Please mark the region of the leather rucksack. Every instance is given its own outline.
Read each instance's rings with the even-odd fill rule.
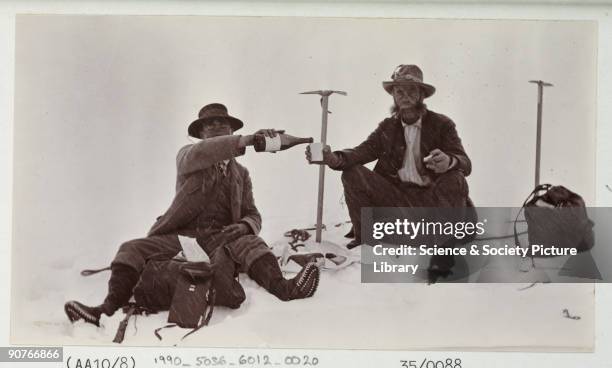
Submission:
[[[562,186],[554,186],[550,184],[541,184],[536,187],[525,200],[521,209],[524,209],[525,217],[528,227],[528,236],[529,244],[540,244],[546,246],[555,246],[561,248],[575,248],[579,252],[590,250],[594,245],[593,221],[589,219],[583,198],[579,195]],[[515,221],[514,228],[516,245],[520,245],[517,234]]]

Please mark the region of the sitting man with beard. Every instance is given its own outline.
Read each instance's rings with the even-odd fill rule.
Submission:
[[[332,169],[343,171],[342,180],[346,201],[355,239],[346,246],[350,249],[361,245],[361,207],[473,207],[465,178],[471,171],[471,162],[465,152],[452,120],[444,115],[428,110],[423,101],[434,94],[436,88],[423,82],[423,73],[417,65],[400,65],[394,70],[390,81],[383,82],[383,87],[394,99],[391,117],[384,119],[365,141],[353,148],[332,152],[329,146],[323,148],[323,162]],[[452,256],[433,256],[429,269],[447,276],[455,262]],[[362,165],[378,160],[372,171]],[[310,152],[307,148],[306,159],[311,160]]]
[[[292,279],[285,279],[275,256],[258,235],[261,227],[261,216],[254,203],[251,180],[247,169],[236,161],[235,157],[243,155],[246,147],[253,145],[255,135],[233,135],[244,125],[242,121],[229,115],[225,105],[215,103],[204,106],[200,111],[198,119],[191,123],[187,131],[190,136],[202,140],[179,149],[177,157],[176,193],[173,201],[166,212],[160,216],[144,238],[131,240],[120,245],[112,264],[107,296],[101,305],[89,306],[77,301],[70,301],[65,304],[65,311],[71,322],[81,320],[99,326],[101,315],[113,315],[115,311],[128,303],[147,260],[171,259],[183,249],[182,244],[195,241],[206,252],[215,268],[214,285],[216,292],[216,304],[237,309],[245,299],[245,292],[236,279],[238,272],[243,272],[280,300],[285,301],[311,297],[317,289],[319,278],[319,269],[315,263],[309,263]],[[264,129],[254,133],[272,137],[279,133],[272,129]]]

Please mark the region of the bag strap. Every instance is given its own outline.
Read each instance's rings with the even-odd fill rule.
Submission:
[[[515,245],[521,247],[520,240],[519,242],[517,228],[518,219],[521,213],[524,209],[527,203],[533,198],[535,198],[536,194],[541,191],[550,189],[553,186],[550,184],[539,184],[541,185],[537,185],[527,197],[524,201],[522,205],[517,214],[513,224],[514,230]]]
[[[85,277],[93,275],[102,272],[106,271],[111,270],[111,266],[110,265],[103,268],[95,269],[85,269],[80,272],[81,275]],[[147,263],[149,261],[162,260],[166,260],[167,256],[163,252],[159,252],[154,254],[147,259]]]
[[[202,320],[200,324],[195,328],[191,331],[184,335],[181,339],[182,340],[188,336],[196,332],[203,327],[208,325],[211,319],[213,312],[216,299],[216,291],[211,284],[211,289],[209,289],[209,294],[207,298],[207,304],[203,312],[202,316]]]
[[[161,335],[158,333],[163,329],[172,328],[178,326],[175,324],[167,324],[167,325],[160,327],[154,330],[154,333],[157,338],[161,341],[162,339]]]
[[[517,225],[518,219],[521,213],[524,212],[525,207],[529,201],[536,197],[537,193],[541,191],[547,191],[553,186],[550,184],[541,184],[537,185],[527,197],[520,208],[514,221],[513,228],[514,235],[515,245],[522,248],[519,238],[519,234],[517,231]],[[533,255],[530,256],[533,269],[536,266]]]
[[[138,307],[134,304],[130,304],[126,312],[126,314],[124,318],[120,323],[115,336],[113,340],[114,343],[122,343],[124,339],[126,330],[131,316],[135,314]]]
[[[111,270],[111,267],[109,266],[106,267],[98,269],[85,269],[80,272],[81,275],[85,277],[93,275],[104,271]]]

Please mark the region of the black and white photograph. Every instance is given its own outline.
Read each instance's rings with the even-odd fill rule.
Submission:
[[[468,219],[480,207],[520,207],[536,184],[554,183],[577,193],[587,207],[596,205],[598,26],[591,20],[527,20],[109,15],[19,14],[15,21],[14,115],[10,343],[32,345],[153,346],[327,349],[592,352],[595,345],[595,288],[594,284],[526,283],[452,283],[453,257],[431,257],[423,283],[364,283],[362,279],[362,209],[369,207],[450,207],[462,209]]]

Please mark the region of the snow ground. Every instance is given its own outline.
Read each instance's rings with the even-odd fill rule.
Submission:
[[[356,262],[344,269],[322,271],[319,289],[313,298],[282,303],[243,274],[240,279],[248,298],[239,309],[216,308],[210,325],[185,339],[180,338],[189,331],[177,328],[162,330],[163,341],[159,341],[152,331],[166,324],[167,313],[131,319],[123,344],[127,346],[174,346],[309,348],[334,349],[416,349],[590,351],[594,343],[594,286],[587,284],[542,284],[520,291],[524,284],[363,284],[360,279],[360,266]],[[99,259],[106,259],[106,253],[97,254],[87,253],[71,259],[49,260],[31,280],[33,287],[23,294],[23,300],[14,301],[12,344],[110,345],[123,314],[119,313],[104,319],[100,328],[80,322],[71,325],[64,314],[63,305],[66,300],[75,299],[96,305],[103,299],[109,274],[105,272],[88,277],[80,277],[81,269],[102,266]],[[342,235],[348,230],[348,223],[324,231],[324,239],[339,244],[347,243]],[[578,320],[563,318],[563,308],[582,318]],[[285,241],[280,231],[276,234],[277,244]],[[359,249],[354,249],[347,256],[359,257]],[[282,229],[278,221],[271,228]]]

